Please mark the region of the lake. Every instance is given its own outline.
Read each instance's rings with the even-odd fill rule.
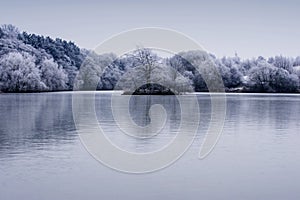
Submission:
[[[72,92],[61,92],[57,93],[23,94],[0,94],[0,200],[7,200],[27,199],[34,200],[73,199],[71,200],[94,199],[142,199],[146,200],[151,199],[251,199],[272,200],[281,199],[300,200],[300,95],[250,94],[228,94],[226,116],[223,131],[219,141],[211,153],[203,161],[198,158],[199,151],[205,135],[211,115],[210,110],[210,96],[206,94],[196,94],[200,107],[200,116],[199,129],[194,141],[189,149],[177,162],[166,168],[153,173],[141,174],[134,174],[122,173],[102,165],[87,152],[80,139],[75,127],[72,110]],[[114,122],[110,107],[111,92],[96,92],[96,111],[98,119],[106,135],[115,145],[132,152],[145,153],[161,148],[173,138],[181,118],[180,105],[174,96],[137,96],[130,99],[129,111],[134,122],[139,125],[144,126],[148,124],[150,119],[147,110],[149,105],[160,104],[166,109],[167,117],[166,123],[160,134],[147,138],[137,138],[121,134]]]

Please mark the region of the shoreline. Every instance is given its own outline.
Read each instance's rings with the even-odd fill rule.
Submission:
[[[157,94],[124,94],[124,91],[120,90],[81,90],[83,91],[77,90],[64,90],[60,91],[40,91],[20,92],[4,92],[0,91],[0,95],[5,94],[38,94],[57,93],[92,93],[90,92],[99,93],[121,93],[121,95],[143,96],[171,96],[173,95]],[[174,96],[182,96],[194,94],[235,94],[239,95],[246,94],[268,95],[300,95],[300,92],[293,92],[295,93],[287,92],[280,93],[276,92],[248,92],[250,91],[244,92],[227,92],[229,91],[223,92],[213,92],[205,91],[202,91],[198,92],[189,92],[181,94],[174,94]]]

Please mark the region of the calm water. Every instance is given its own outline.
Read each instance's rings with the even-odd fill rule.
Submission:
[[[199,150],[210,116],[209,95],[198,94],[201,112],[201,117],[199,133],[190,149],[183,157],[170,167],[155,173],[136,175],[124,174],[110,169],[100,164],[86,151],[80,141],[75,129],[72,112],[72,93],[45,93],[41,94],[0,94],[0,200],[28,199],[33,200],[73,199],[71,200],[94,199],[196,199],[272,199],[300,199],[300,96],[294,95],[242,95],[232,94],[227,96],[227,114],[223,134],[213,152],[203,160],[198,159]],[[148,152],[160,148],[174,137],[180,118],[180,107],[175,98],[170,96],[162,97],[135,97],[130,102],[130,112],[134,121],[140,125],[147,125],[149,121],[147,113],[147,105],[158,103],[164,105],[168,114],[167,125],[158,136],[147,139],[136,139],[120,133],[114,124],[110,107],[110,93],[97,93],[96,98],[97,115],[109,139],[124,149],[135,152]]]

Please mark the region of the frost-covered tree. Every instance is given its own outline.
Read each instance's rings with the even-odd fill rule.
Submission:
[[[92,85],[96,85],[98,90],[107,90],[127,88],[134,89],[144,83],[148,88],[150,82],[157,82],[182,91],[186,90],[187,85],[192,86],[195,91],[208,91],[207,85],[212,86],[218,80],[215,69],[219,72],[225,86],[228,90],[239,88],[247,91],[276,92],[295,92],[300,91],[299,85],[300,71],[300,56],[293,58],[281,56],[266,58],[260,56],[256,58],[243,60],[237,55],[230,57],[217,58],[216,56],[200,51],[192,51],[182,52],[167,59],[161,58],[151,50],[146,48],[140,48],[132,53],[124,55],[119,58],[112,54],[98,55],[94,52],[89,50],[81,49],[72,42],[19,31],[14,25],[4,25],[0,27],[0,40],[1,80],[0,82],[2,91],[23,91],[39,91],[72,90],[73,88],[75,77],[77,77],[77,88],[88,89]]]
[[[99,72],[98,74],[98,78],[99,76],[100,80],[98,84],[97,89],[109,90],[113,90],[114,89],[116,84],[123,72],[121,72],[125,70],[124,69],[120,69],[123,67],[120,62],[117,58],[115,54],[109,53],[110,54],[97,55],[97,65],[102,69],[100,74]]]
[[[18,39],[27,45],[29,45],[51,56],[58,65],[63,67],[66,72],[68,76],[68,82],[67,84],[69,89],[73,89],[74,80],[82,63],[86,56],[82,50],[72,42],[70,42],[57,38],[58,39],[53,39],[49,37],[46,37],[34,34],[29,34],[25,32],[18,35]]]
[[[40,68],[41,80],[46,86],[48,91],[66,90],[67,88],[68,77],[64,70],[56,63],[55,63],[53,59],[46,59],[42,61],[39,67]]]
[[[153,80],[156,81],[161,78],[158,76],[161,68],[159,61],[159,57],[155,54],[149,49],[143,48],[139,48],[131,55],[135,62],[135,66],[140,76],[144,78],[146,83],[147,84],[151,83]]]
[[[291,74],[286,70],[281,68],[274,70],[273,78],[271,84],[271,85],[277,93],[278,92],[282,93],[289,92],[297,92],[299,87],[299,77],[295,74]]]
[[[167,67],[165,67],[164,72],[161,73],[164,73],[164,77],[165,77],[162,82],[165,87],[169,88],[172,92],[176,94],[180,94],[186,92],[192,92],[193,90],[192,84],[190,80],[186,77],[181,74],[175,69]]]
[[[293,73],[293,59],[291,58],[286,57],[282,56],[275,56],[275,58],[271,59],[270,60],[270,64],[274,65],[276,67],[281,68],[288,71],[289,73]]]
[[[275,69],[273,66],[265,62],[263,63],[261,63],[256,67],[251,70],[249,74],[249,78],[251,86],[252,89],[256,91],[263,92],[275,92],[273,89],[270,85],[272,77],[272,74]]]
[[[216,64],[213,59],[211,55],[204,51],[190,51],[186,52],[182,52],[178,54],[183,58],[183,62],[187,71],[191,71],[194,75],[193,80],[193,84],[196,92],[197,91],[208,91],[209,88],[212,91],[217,91],[221,83],[220,82],[221,77],[219,75]],[[206,87],[209,85],[210,88]]]
[[[113,74],[110,76],[112,76],[118,73],[113,73],[113,67],[110,67],[114,61],[114,59],[117,57],[113,54],[107,54],[99,55],[94,52],[89,52],[89,55],[87,55],[80,69],[80,71],[77,78],[77,82],[76,89],[89,90],[94,90],[98,88],[107,89],[104,87],[108,86],[104,84],[105,78],[111,82],[115,81],[108,75]],[[108,89],[113,89],[114,84],[113,83],[111,88]]]
[[[133,65],[121,79],[119,84],[117,86],[123,89],[133,91],[139,88],[140,86],[145,85],[149,85],[153,83],[158,83],[163,80],[163,75],[166,73],[162,73],[163,71],[162,63],[160,61],[159,57],[149,49],[143,48],[139,48],[131,54],[126,55],[129,56],[133,62]]]
[[[275,67],[270,64],[266,62],[260,62],[257,66],[251,70],[249,74],[250,84],[252,91],[263,92],[295,92],[298,90],[299,84],[299,79],[295,74],[291,74],[286,70],[282,68]]]
[[[99,73],[101,73],[97,71],[102,69],[97,68],[96,62],[95,61],[92,57],[88,56],[83,63],[80,69],[80,71],[75,82],[76,90],[95,90],[97,86],[99,79],[100,78],[96,75]]]
[[[241,71],[244,71],[245,74],[248,67],[244,66],[243,65],[243,61],[242,63],[240,59],[237,55],[234,57],[224,57],[220,60],[219,61],[217,60],[216,62],[220,71],[224,84],[226,88],[234,88],[238,87],[242,84],[243,74]]]
[[[180,52],[179,54],[175,55],[169,59],[169,65],[173,68],[178,71],[184,76],[189,79],[189,81],[194,88],[195,91],[199,91],[206,90],[206,85],[201,75],[197,69],[191,62],[194,60],[195,54],[194,52]]]
[[[14,39],[12,38],[17,38],[19,34],[19,32],[18,28],[10,24],[5,24],[1,26],[1,30],[0,33],[1,31],[0,36],[2,32],[2,37],[7,38]]]
[[[300,56],[297,56],[294,61],[293,66],[300,66]]]
[[[247,59],[243,61],[242,60],[240,67],[239,65],[239,70],[242,74],[243,76],[247,76],[249,72],[249,70],[255,66],[256,66],[256,65],[253,60],[252,58],[252,60],[248,59]]]
[[[194,90],[193,85],[193,81],[192,83],[193,76],[192,72],[188,71],[184,71],[183,60],[180,56],[175,56],[171,59],[167,59],[165,62],[166,68],[165,66],[165,70],[166,76],[165,74],[166,79],[164,80],[164,84],[174,92],[176,93],[191,92]]]
[[[16,53],[12,52],[3,56],[0,60],[0,87],[2,91],[11,92],[22,92],[41,91],[47,89],[46,85],[42,82],[39,71],[35,64],[35,58],[27,53]]]

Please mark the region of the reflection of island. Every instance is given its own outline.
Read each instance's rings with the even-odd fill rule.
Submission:
[[[131,101],[129,109],[130,112],[133,117],[134,121],[138,122],[137,124],[141,126],[147,126],[151,121],[150,115],[149,112],[152,105],[152,97],[150,96],[145,96],[140,98],[138,97],[132,98]]]
[[[128,110],[131,118],[133,122],[140,126],[144,127],[148,125],[151,121],[150,115],[150,111],[151,107],[157,104],[162,106],[165,110],[167,115],[167,122],[166,126],[171,129],[177,129],[180,123],[181,115],[181,108],[177,98],[175,95],[168,95],[164,96],[156,95],[134,95],[130,96],[129,105],[127,105],[127,100],[128,96],[119,95],[113,98],[120,98],[121,102],[124,98],[124,104],[120,104],[121,108],[117,107],[118,110],[123,109]],[[109,107],[111,104],[111,100],[109,96],[104,96],[102,95],[96,103],[96,109],[98,120],[106,125],[109,122],[114,124],[114,117],[110,108]],[[153,117],[161,113],[152,113]],[[111,129],[107,131],[113,131]]]
[[[174,138],[180,125],[181,115],[181,108],[178,100],[178,96],[172,95],[161,96],[159,95],[134,95],[130,96],[124,95],[117,95],[113,98],[120,98],[117,100],[125,103],[121,103],[114,109],[123,109],[129,112],[133,124],[134,123],[140,127],[145,127],[144,131],[129,132],[129,134],[125,134],[120,128],[121,127],[126,126],[126,122],[116,123],[110,107],[111,103],[111,97],[102,95],[97,96],[96,107],[97,117],[101,126],[105,133],[105,134],[113,144],[125,150],[136,152],[146,152],[155,151],[158,149],[162,148]],[[155,119],[159,118],[160,112],[155,112],[150,108],[158,104],[162,106],[165,110],[167,115],[166,118],[166,122],[161,130],[157,132],[151,128],[145,128]],[[129,104],[128,105],[128,97],[129,98]],[[149,114],[151,109],[151,115]]]

